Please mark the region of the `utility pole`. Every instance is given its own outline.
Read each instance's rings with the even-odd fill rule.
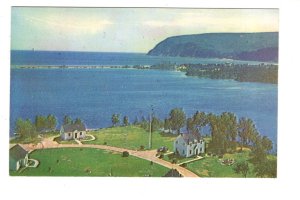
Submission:
[[[152,119],[153,109],[153,105],[151,105],[151,111],[149,117],[149,149],[153,148],[152,147]]]

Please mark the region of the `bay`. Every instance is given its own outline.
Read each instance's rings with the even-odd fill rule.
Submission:
[[[89,128],[98,128],[111,126],[111,117],[113,113],[119,113],[123,116],[127,115],[132,123],[137,116],[140,120],[143,116],[147,117],[153,105],[155,115],[162,119],[168,116],[169,111],[176,107],[183,108],[187,115],[191,116],[196,110],[218,114],[225,112],[233,112],[239,117],[249,117],[254,121],[260,133],[271,138],[273,142],[277,144],[277,85],[272,84],[239,82],[231,80],[219,80],[203,79],[195,77],[186,77],[184,73],[173,71],[127,69],[19,69],[12,68],[11,75],[10,135],[13,135],[14,123],[18,117],[34,119],[35,115],[43,115],[54,114],[61,124],[64,115],[69,115],[73,118],[81,118]]]

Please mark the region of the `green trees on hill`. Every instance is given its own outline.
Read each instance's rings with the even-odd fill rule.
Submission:
[[[18,120],[17,118],[15,129],[16,132],[20,138],[32,138],[36,137],[37,134],[35,125],[29,120],[31,119],[22,120],[24,119],[20,118]]]
[[[36,131],[40,132],[44,132],[53,131],[56,129],[57,124],[57,120],[55,116],[50,114],[47,116],[37,115],[35,118],[35,123]]]

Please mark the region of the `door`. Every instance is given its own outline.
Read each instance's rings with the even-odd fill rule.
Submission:
[[[75,140],[77,138],[77,134],[78,134],[76,131],[75,136]]]

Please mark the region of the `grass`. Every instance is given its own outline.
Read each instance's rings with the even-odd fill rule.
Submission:
[[[148,161],[131,156],[127,157],[122,157],[120,153],[112,152],[98,149],[86,148],[60,148],[56,149],[52,149],[36,150],[30,154],[30,158],[36,159],[40,161],[38,168],[27,168],[20,173],[18,172],[10,172],[10,175],[15,176],[104,176],[127,177],[142,177],[147,176],[160,177],[167,173],[168,169],[154,163],[152,164]]]
[[[148,150],[149,138],[149,133],[143,129],[137,126],[129,126],[125,127],[117,127],[107,128],[96,131],[90,132],[90,134],[94,135],[96,139],[95,141],[81,142],[84,144],[106,144],[110,146],[123,147],[123,148],[134,149],[134,150],[139,149],[142,144]],[[162,146],[167,146],[170,150],[173,149],[173,142],[176,138],[175,136],[165,135],[160,134],[158,131],[152,132],[152,149],[156,149]]]
[[[24,137],[20,138],[18,137],[10,140],[11,145],[12,144],[16,144],[18,143],[27,144],[32,143],[36,144],[40,142],[41,142],[42,138],[38,137],[38,135],[37,135],[33,137]],[[51,131],[49,132],[38,134],[45,138],[53,137],[54,136],[59,135],[59,131]]]
[[[235,164],[234,164],[230,166],[225,165],[221,165],[218,157],[205,157],[204,159],[190,163],[187,164],[187,169],[191,170],[192,171],[202,177],[243,177],[243,175],[235,173],[234,168]],[[249,152],[250,151],[246,150],[240,153],[226,154],[225,154],[223,158],[224,159],[228,159],[230,158],[235,160],[235,163],[247,160],[249,159]],[[247,177],[255,177],[255,175],[253,171],[254,167],[253,164],[249,163],[249,169],[250,167]]]

